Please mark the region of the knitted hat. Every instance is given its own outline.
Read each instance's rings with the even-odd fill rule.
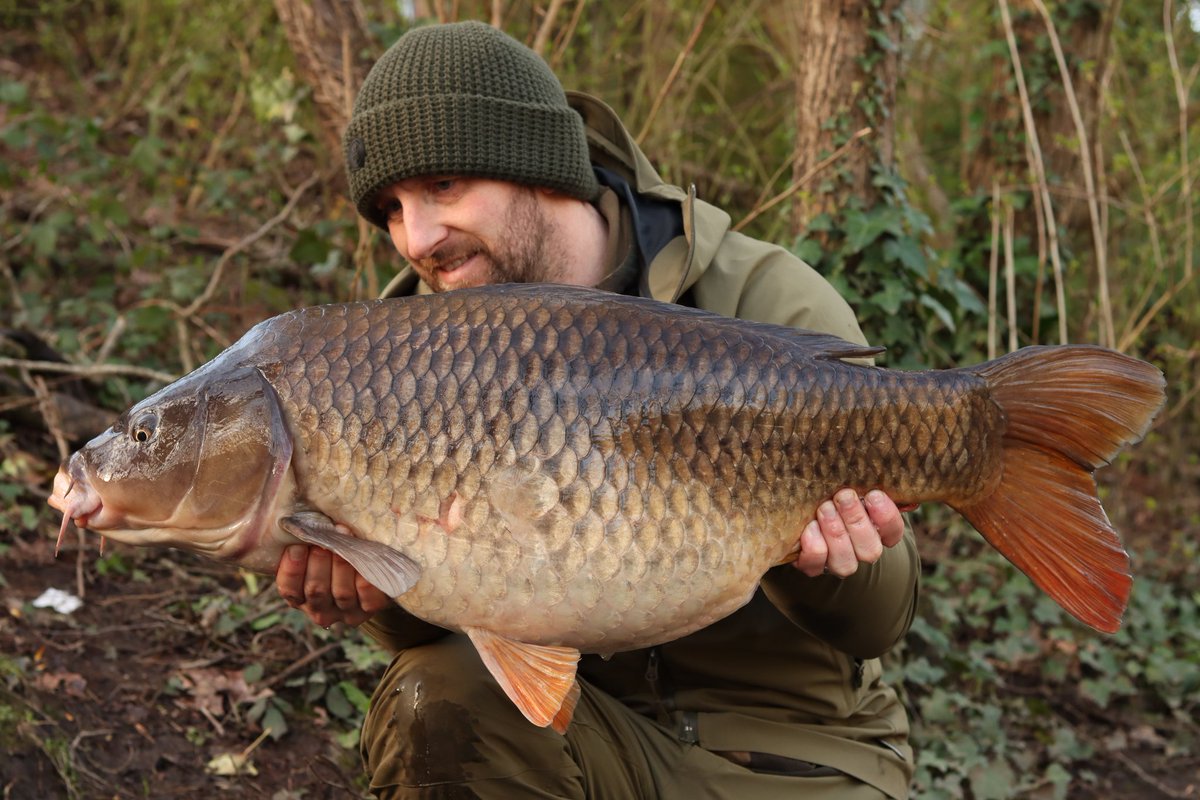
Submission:
[[[405,178],[427,175],[470,176],[492,178],[554,189],[583,200],[593,200],[600,192],[590,162],[582,117],[568,106],[560,81],[538,55],[503,32],[478,21],[420,27],[404,34],[374,65],[361,87],[343,141],[351,199],[364,217],[386,231],[386,223],[373,204],[374,195],[381,189]]]

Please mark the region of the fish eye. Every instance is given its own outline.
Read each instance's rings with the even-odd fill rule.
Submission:
[[[130,428],[130,435],[133,440],[139,443],[145,443],[150,441],[154,436],[157,426],[158,419],[156,414],[151,413],[147,413],[138,418]]]

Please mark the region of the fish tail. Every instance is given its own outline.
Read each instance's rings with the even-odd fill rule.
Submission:
[[[1099,502],[1093,471],[1110,462],[1123,447],[1141,440],[1165,399],[1163,374],[1150,364],[1105,348],[1086,346],[1030,347],[968,370],[986,380],[990,395],[1007,418],[999,482],[986,495],[955,506],[995,547],[1066,610],[1093,628],[1110,633],[1119,629],[1132,585],[1129,557]]]

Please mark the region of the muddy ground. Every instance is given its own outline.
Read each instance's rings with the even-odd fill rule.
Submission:
[[[27,800],[61,798],[267,798],[285,800],[364,797],[352,719],[340,719],[321,702],[306,705],[314,674],[328,681],[355,680],[369,695],[372,676],[349,665],[334,637],[305,625],[274,624],[257,632],[252,620],[230,629],[230,615],[268,620],[285,610],[266,580],[251,597],[245,576],[174,554],[166,556],[113,547],[107,559],[98,562],[93,537],[81,561],[73,541],[56,560],[49,538],[17,538],[0,562],[4,611],[0,624],[0,797]],[[82,574],[85,603],[70,615],[30,605],[47,588],[56,587],[75,594]],[[282,716],[288,731],[276,740],[263,730]],[[258,704],[284,713],[257,716]],[[200,597],[210,604],[197,609]]]

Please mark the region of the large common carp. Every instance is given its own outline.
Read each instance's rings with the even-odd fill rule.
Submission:
[[[134,406],[72,458],[56,478],[51,503],[77,524],[129,544],[174,546],[270,572],[286,546],[299,540],[333,549],[413,614],[468,634],[499,683],[532,722],[566,730],[578,692],[574,671],[580,651],[609,653],[666,642],[712,623],[746,604],[767,569],[795,558],[799,532],[820,502],[844,486],[883,490],[898,502],[942,501],[957,509],[999,550],[1070,613],[1104,632],[1118,629],[1131,586],[1128,558],[1097,499],[1092,471],[1142,436],[1163,400],[1163,375],[1150,364],[1091,345],[1029,348],[980,366],[928,372],[900,372],[845,362],[880,352],[822,334],[729,319],[682,307],[583,289],[544,285],[504,285],[407,299],[306,308],[264,321],[211,362]]]

